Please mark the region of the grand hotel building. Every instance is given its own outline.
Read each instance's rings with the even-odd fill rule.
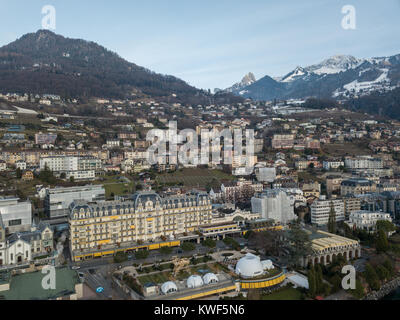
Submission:
[[[141,192],[134,194],[129,200],[109,201],[103,201],[92,203],[81,201],[75,201],[70,206],[69,226],[70,232],[70,246],[72,259],[75,261],[111,255],[119,251],[134,251],[143,248],[180,245],[176,239],[188,233],[199,231],[201,226],[210,225],[212,217],[212,207],[211,200],[207,193],[195,192],[182,196],[174,196],[162,198],[155,192]]]

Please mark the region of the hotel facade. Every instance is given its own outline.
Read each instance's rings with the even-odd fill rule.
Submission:
[[[74,201],[70,206],[69,225],[71,258],[76,261],[111,255],[119,251],[130,252],[144,248],[179,245],[179,238],[191,233],[200,232],[200,227],[210,225],[212,221],[212,207],[211,200],[207,193],[193,192],[183,196],[175,196],[162,198],[155,192],[142,192],[134,194],[129,200],[109,201],[104,201],[93,203],[82,201]]]

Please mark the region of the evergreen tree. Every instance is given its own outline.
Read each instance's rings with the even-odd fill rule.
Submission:
[[[369,264],[367,264],[365,270],[365,278],[368,284],[372,290],[379,290],[380,288],[379,278],[374,268]]]
[[[309,293],[311,297],[315,297],[317,293],[316,277],[315,272],[314,266],[312,266],[308,273],[309,292]]]
[[[331,206],[328,223],[328,231],[331,233],[335,234],[336,232],[336,214],[333,203],[332,201],[330,205]]]
[[[386,234],[384,230],[380,229],[378,232],[376,243],[376,249],[378,253],[386,252],[389,248],[389,245],[388,240]]]
[[[22,175],[22,170],[19,168],[17,168],[16,171],[16,177],[17,179],[21,179]]]
[[[356,298],[361,299],[364,295],[364,287],[362,285],[361,281],[358,279],[356,279],[356,289],[354,290],[349,290],[352,295]]]
[[[288,234],[288,238],[289,248],[288,246],[290,261],[288,262],[292,265],[296,265],[299,263],[300,259],[308,255],[312,252],[311,246],[311,242],[307,233],[307,232],[302,229],[299,224],[293,224]]]
[[[341,277],[337,274],[336,274],[330,279],[330,283],[333,285],[333,289],[332,289],[334,293],[339,291],[342,287],[341,283],[342,281]]]
[[[388,259],[386,259],[383,264],[383,266],[384,266],[387,271],[388,269],[389,275],[389,277],[392,277],[394,274],[394,268],[392,262]]]
[[[317,294],[319,294],[323,293],[324,289],[323,277],[322,273],[322,269],[320,265],[318,263],[315,268],[315,272],[316,290]]]
[[[378,265],[376,269],[376,272],[380,280],[382,281],[386,280],[390,278],[390,273],[384,266],[380,265]]]
[[[396,230],[396,226],[391,222],[386,220],[380,220],[376,222],[376,227],[378,232],[380,231],[378,230],[382,230],[387,234],[389,232],[395,231]]]

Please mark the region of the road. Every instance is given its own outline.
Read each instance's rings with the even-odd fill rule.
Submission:
[[[120,120],[120,117],[104,117],[86,116],[77,116],[71,115],[53,114],[49,114],[49,116],[59,118],[64,118],[81,119],[85,119],[104,120],[112,120],[110,121]],[[133,115],[127,115],[123,117],[127,118],[132,117],[132,118],[136,117]]]
[[[181,258],[185,257],[190,258],[195,255],[203,255],[209,252],[209,249],[197,243],[195,250],[188,252],[178,252],[181,250],[178,248],[174,248],[172,254],[162,254],[157,251],[150,251],[149,256],[145,259],[132,259],[128,261],[121,263],[114,263],[112,257],[98,259],[94,259],[80,262],[70,262],[69,266],[79,266],[83,270],[87,270],[93,268],[97,268],[103,266],[109,266],[115,269],[119,266],[130,266],[134,263],[138,264],[149,263],[153,263],[158,262],[162,260],[169,260],[175,256]],[[225,244],[221,241],[217,242],[217,247],[213,250],[223,250],[227,248]],[[134,254],[131,255],[134,257]]]
[[[114,263],[113,258],[112,257],[100,259],[96,259],[74,263],[70,262],[69,267],[79,267],[78,272],[84,275],[85,281],[90,288],[96,292],[96,289],[100,287],[104,289],[102,292],[97,292],[98,297],[101,299],[127,299],[131,298],[121,290],[118,286],[114,284],[111,278],[113,272],[120,267],[132,266],[134,264],[154,263],[163,260],[167,261],[172,259],[175,256],[181,258],[185,257],[190,258],[196,255],[203,255],[209,252],[210,249],[205,247],[200,244],[196,244],[195,250],[188,252],[181,252],[180,248],[174,248],[172,254],[162,254],[157,251],[150,251],[149,256],[145,259],[133,259],[120,263]],[[214,250],[218,251],[227,249],[227,247],[222,241],[218,241],[217,246]]]

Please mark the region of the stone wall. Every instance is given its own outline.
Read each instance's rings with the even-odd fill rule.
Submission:
[[[381,299],[395,290],[399,287],[400,287],[400,277],[398,277],[383,285],[380,290],[376,291],[373,291],[367,295],[364,299],[365,300],[379,300]]]

